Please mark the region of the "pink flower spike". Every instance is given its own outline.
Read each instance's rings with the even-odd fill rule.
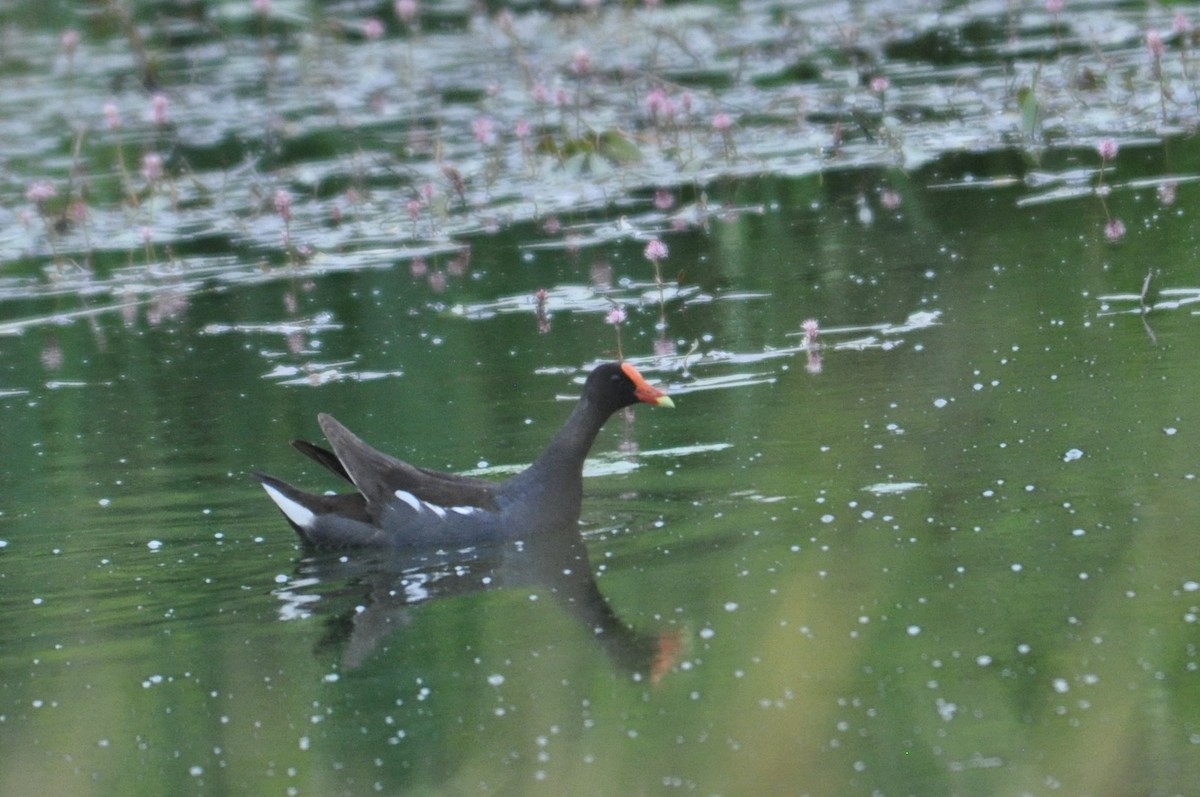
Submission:
[[[1116,140],[1111,137],[1105,137],[1100,140],[1097,145],[1097,151],[1104,162],[1110,162],[1114,160],[1117,155],[1119,150],[1119,146]]]
[[[579,76],[584,76],[590,73],[593,65],[590,53],[586,48],[580,48],[575,53],[572,59],[570,68],[573,73]]]
[[[661,86],[656,86],[649,91],[644,99],[644,103],[651,118],[672,115],[674,111],[674,106],[667,93]]]
[[[1105,227],[1105,236],[1110,243],[1117,243],[1125,236],[1126,232],[1125,224],[1118,218],[1112,218],[1107,223]]]
[[[81,39],[80,33],[74,29],[68,29],[61,34],[60,43],[63,51],[68,58],[72,58],[77,50]]]
[[[1056,15],[1060,14],[1063,11],[1065,4],[1064,0],[1046,0],[1045,5],[1046,10],[1051,14]]]
[[[665,243],[658,239],[654,239],[649,242],[645,248],[644,252],[644,256],[649,260],[656,263],[661,260],[665,259],[668,255],[668,249]]]
[[[712,118],[712,125],[715,130],[721,133],[725,133],[729,131],[733,125],[733,119],[727,113],[719,112]]]
[[[810,344],[816,342],[819,335],[819,324],[817,320],[809,318],[802,323],[802,328],[805,335],[805,341]]]
[[[878,75],[871,79],[870,84],[870,89],[873,93],[882,94],[890,88],[890,81],[886,76]]]
[[[164,161],[162,155],[156,152],[150,152],[143,155],[141,170],[143,176],[147,182],[152,183],[158,182],[163,177],[164,169]]]
[[[261,16],[268,16],[271,12],[271,0],[253,0],[252,6],[254,11]]]
[[[1164,53],[1164,44],[1160,34],[1154,29],[1150,29],[1146,34],[1145,38],[1146,44],[1152,56],[1156,60],[1161,60]]]
[[[168,110],[169,102],[167,96],[161,93],[156,93],[153,97],[151,103],[151,117],[155,125],[162,127],[168,124],[169,120]]]
[[[293,197],[291,193],[284,189],[278,189],[274,196],[274,207],[277,214],[286,222],[290,221],[292,217],[292,211]]]
[[[376,41],[380,39],[384,36],[385,28],[382,22],[376,18],[369,18],[363,22],[362,30],[364,35],[368,40]]]
[[[26,198],[30,201],[40,206],[41,205],[57,196],[57,190],[52,182],[41,180],[32,183],[28,188],[26,194]]]
[[[472,129],[475,140],[481,145],[490,147],[496,143],[496,134],[494,129],[494,125],[491,119],[487,117],[479,117],[472,121]]]
[[[606,317],[606,322],[615,326],[624,323],[627,317],[625,309],[619,305],[610,310]]]
[[[675,203],[675,197],[670,191],[664,188],[660,188],[656,190],[654,198],[654,205],[656,209],[664,211],[672,207]]]
[[[418,14],[419,6],[417,0],[395,0],[394,9],[397,17],[405,26],[411,26]]]
[[[1184,12],[1181,10],[1176,12],[1173,21],[1172,28],[1174,33],[1181,36],[1185,36],[1190,32],[1192,27],[1188,18]]]
[[[519,119],[514,123],[514,133],[519,140],[526,140],[532,135],[532,129],[530,124],[527,120]]]
[[[103,107],[103,114],[105,118],[106,126],[111,130],[119,129],[122,125],[120,114],[116,104],[112,102],[108,102]]]

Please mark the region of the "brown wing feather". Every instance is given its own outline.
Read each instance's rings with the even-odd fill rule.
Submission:
[[[318,416],[319,423],[345,473],[367,500],[368,504],[383,505],[394,499],[396,490],[404,490],[425,501],[442,506],[473,506],[496,511],[496,484],[485,480],[419,468],[375,449],[364,442],[331,416],[323,413]],[[323,458],[313,457],[324,464]]]

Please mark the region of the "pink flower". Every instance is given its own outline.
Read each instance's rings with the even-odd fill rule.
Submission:
[[[649,116],[653,119],[663,118],[668,119],[674,116],[676,112],[676,106],[667,93],[662,87],[655,86],[646,96],[644,100]]]
[[[168,109],[169,103],[167,96],[161,93],[156,93],[153,97],[151,103],[151,118],[154,124],[161,127],[167,125],[169,121]]]
[[[1111,137],[1105,137],[1100,140],[1097,145],[1097,150],[1103,162],[1109,162],[1115,159],[1119,150],[1119,146],[1116,140]]]
[[[573,73],[579,76],[584,76],[590,73],[593,67],[592,60],[590,53],[586,48],[580,48],[575,53],[572,59],[570,68]]]
[[[531,135],[532,131],[530,123],[526,120],[520,118],[514,125],[514,133],[519,140],[527,140]]]
[[[534,85],[531,91],[534,102],[540,105],[547,104],[549,101],[549,93],[547,87],[543,84],[539,82]]]
[[[253,0],[252,7],[255,12],[263,17],[271,13],[271,0]]]
[[[1045,7],[1050,14],[1057,15],[1061,13],[1065,5],[1064,0],[1046,0]]]
[[[26,192],[26,198],[30,201],[40,206],[57,196],[57,190],[52,182],[42,180],[31,183]]]
[[[890,188],[886,188],[880,194],[880,202],[887,210],[896,210],[902,205],[902,197],[898,192]]]
[[[372,17],[365,20],[362,26],[362,30],[365,37],[370,40],[378,40],[382,38],[385,32],[385,28],[382,22],[377,18]]]
[[[421,278],[426,276],[429,270],[427,263],[424,258],[417,256],[410,263],[410,272],[413,278]]]
[[[606,322],[615,326],[624,323],[627,317],[625,309],[619,305],[610,310],[606,317]]]
[[[479,117],[472,121],[472,129],[475,140],[481,145],[490,147],[496,143],[496,136],[493,121],[487,117]]]
[[[293,197],[291,193],[284,189],[278,189],[274,196],[274,207],[276,212],[285,222],[289,222],[292,217],[292,211]]]
[[[733,120],[726,112],[719,112],[712,118],[712,127],[717,131],[723,134],[728,132],[733,125]]]
[[[164,161],[162,155],[156,152],[149,152],[142,157],[141,173],[148,183],[154,183],[162,179],[164,170]]]
[[[80,34],[76,29],[68,29],[61,34],[60,43],[63,51],[68,58],[73,58],[81,39]]]
[[[1161,60],[1164,53],[1164,44],[1160,34],[1154,29],[1150,29],[1146,34],[1145,38],[1146,44],[1152,56],[1156,60]]]
[[[802,329],[804,332],[806,343],[810,344],[815,343],[819,335],[819,324],[817,320],[809,318],[802,323]]]
[[[419,10],[418,0],[395,0],[394,9],[397,17],[405,26],[411,26],[413,22],[417,17]]]
[[[870,82],[870,89],[873,93],[882,94],[890,88],[890,81],[886,76],[878,75],[872,78]]]
[[[675,197],[670,191],[664,188],[660,188],[655,191],[654,201],[654,205],[656,209],[664,211],[672,207],[675,203]]]
[[[1115,243],[1121,240],[1126,235],[1126,228],[1124,223],[1118,218],[1110,218],[1105,227],[1105,236],[1110,243]]]
[[[1190,21],[1181,9],[1175,13],[1173,20],[1172,28],[1174,33],[1181,36],[1186,36],[1191,30],[1191,25]]]
[[[656,263],[661,260],[665,259],[668,255],[668,249],[665,243],[658,239],[654,239],[649,242],[645,248],[644,255],[648,260]]]
[[[112,102],[108,102],[103,107],[103,113],[108,129],[113,130],[119,129],[122,125],[120,114],[116,104]]]
[[[419,200],[414,198],[409,200],[406,204],[406,207],[411,220],[415,222],[419,219],[423,205]]]

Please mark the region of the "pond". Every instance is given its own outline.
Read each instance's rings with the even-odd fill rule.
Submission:
[[[1200,327],[1195,6],[1067,5],[864,3],[625,4],[275,3],[17,4],[1,14],[0,239],[0,794],[1189,794],[1200,779],[1200,374],[1193,355]],[[546,539],[380,552],[306,550],[251,475],[262,470],[319,493],[339,484],[288,441],[322,442],[317,413],[329,412],[378,448],[423,466],[500,479],[532,462],[569,413],[590,367],[621,355],[672,395],[675,409],[642,407],[612,416],[587,460],[581,523]]]

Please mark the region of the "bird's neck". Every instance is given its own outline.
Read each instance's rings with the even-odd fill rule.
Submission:
[[[584,462],[600,430],[607,418],[585,397],[579,401],[565,423],[553,437],[531,468],[540,470],[543,478],[549,481],[561,476],[580,478]]]

